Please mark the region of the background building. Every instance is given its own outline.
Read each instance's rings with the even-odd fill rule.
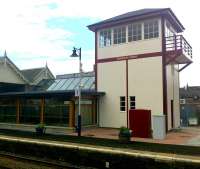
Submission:
[[[19,89],[15,86],[19,86],[19,84],[13,84],[9,86],[0,86],[0,124],[1,128],[13,128],[14,124],[16,129],[19,125],[23,125],[21,129],[26,129],[27,126],[34,125],[40,123],[45,123],[45,125],[53,127],[67,127],[73,129],[76,125],[78,110],[78,97],[74,95],[76,90],[79,84],[79,74],[68,74],[66,75],[59,75],[54,79],[44,79],[36,86],[30,86],[23,88],[21,84]],[[102,92],[96,92],[94,86],[95,79],[94,72],[88,72],[82,74],[82,97],[81,101],[82,125],[85,126],[97,126],[97,101],[100,96],[105,94]]]
[[[33,85],[37,85],[44,79],[54,79],[54,77],[52,73],[49,69],[47,65],[47,63],[45,67],[40,68],[28,69],[24,70],[20,70],[7,56],[6,52],[5,50],[4,56],[0,57],[0,82],[7,83],[20,84]]]
[[[20,70],[7,56],[6,52],[5,52],[3,57],[0,57],[0,82],[8,83],[19,84],[29,84],[29,83],[28,79],[24,76]]]
[[[30,85],[38,85],[42,80],[47,79],[54,79],[54,77],[50,70],[49,69],[47,65],[45,67],[37,68],[29,69],[21,70],[22,74],[28,79]]]
[[[181,125],[183,126],[196,125],[200,125],[200,87],[198,86],[187,86],[183,88],[180,88],[180,103],[181,117]]]

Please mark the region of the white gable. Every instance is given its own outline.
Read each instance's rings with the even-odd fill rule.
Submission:
[[[0,62],[0,82],[12,83],[21,84],[25,84],[25,81],[21,78],[19,74],[17,74],[17,72],[12,69],[9,64],[5,64],[4,62]]]

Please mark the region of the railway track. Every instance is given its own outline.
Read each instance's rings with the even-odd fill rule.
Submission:
[[[5,152],[0,152],[0,168],[3,169],[41,169],[97,169],[95,168],[80,166],[73,165],[65,162],[60,161],[56,161],[45,159],[39,159],[34,157],[30,157],[26,156],[13,154]]]

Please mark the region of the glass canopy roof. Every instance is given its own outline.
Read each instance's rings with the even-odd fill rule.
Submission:
[[[48,91],[65,90],[73,90],[77,89],[80,81],[80,77],[78,76],[81,75],[77,73],[75,74],[59,75],[57,76],[55,82],[46,90]],[[95,81],[94,72],[89,72],[85,73],[82,73],[82,77],[81,82],[82,89],[89,90],[94,90],[95,88],[95,84],[94,86]]]

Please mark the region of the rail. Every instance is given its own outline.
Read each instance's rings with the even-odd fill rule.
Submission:
[[[173,36],[165,37],[166,52],[167,51],[178,51],[180,50],[186,55],[192,59],[192,47],[190,45],[182,35],[175,35]]]
[[[19,161],[20,161],[25,164],[34,164],[39,166],[41,166],[37,168],[39,168],[43,166],[46,168],[50,167],[51,168],[58,169],[62,168],[63,169],[86,169],[81,166],[76,166],[69,163],[67,163],[59,161],[60,162],[44,159],[46,160],[36,158],[34,157],[27,156],[21,155],[19,155],[11,153],[0,151],[0,158],[9,158],[10,160],[14,160],[14,164],[15,162],[16,167],[18,167],[16,164],[16,160]],[[0,164],[0,167],[6,168],[4,167],[6,166],[1,166],[3,164]],[[9,166],[8,168],[10,168]]]

